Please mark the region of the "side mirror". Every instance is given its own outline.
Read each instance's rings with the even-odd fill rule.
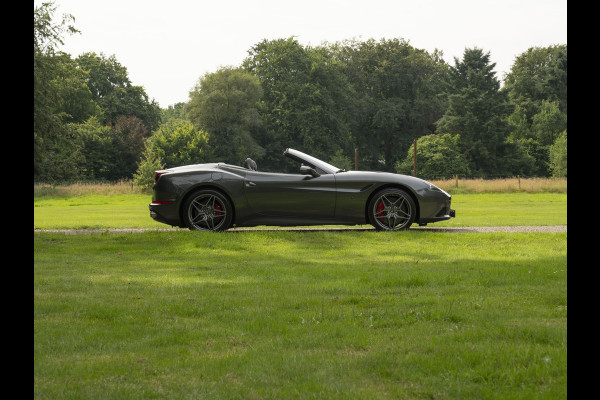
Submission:
[[[306,175],[310,175],[313,177],[319,177],[320,175],[320,174],[316,172],[317,171],[309,166],[302,165],[300,168],[300,174]]]

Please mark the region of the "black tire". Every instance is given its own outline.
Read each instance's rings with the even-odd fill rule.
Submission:
[[[182,215],[183,220],[186,226],[191,230],[221,231],[229,228],[233,217],[233,208],[229,200],[221,193],[215,190],[207,189],[201,189],[191,194],[183,204]]]
[[[380,191],[375,194],[370,201],[367,208],[368,221],[378,230],[389,230],[394,231],[407,229],[414,223],[416,216],[416,206],[411,196],[403,190],[391,188]]]

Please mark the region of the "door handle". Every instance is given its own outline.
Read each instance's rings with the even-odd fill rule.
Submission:
[[[256,186],[256,184],[254,182],[250,181],[245,181],[245,186],[247,187]]]

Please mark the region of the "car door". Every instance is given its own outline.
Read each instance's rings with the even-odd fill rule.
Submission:
[[[325,219],[323,220],[333,219],[334,215],[336,198],[335,179],[334,174],[326,174],[316,177],[298,174],[287,174],[252,171],[247,173],[244,184],[244,189],[249,205],[255,213],[266,216],[298,218]]]

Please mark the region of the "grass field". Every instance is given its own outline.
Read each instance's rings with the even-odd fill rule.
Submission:
[[[193,232],[175,229],[170,231],[123,234],[98,233],[83,235],[34,233],[34,397],[41,399],[314,399],[564,399],[567,395],[567,233],[453,233],[414,231],[396,232]],[[78,194],[40,193],[34,198],[34,228],[127,227],[167,227],[148,218],[149,195],[116,190],[109,195],[87,191]],[[465,226],[522,225],[566,225],[566,192],[456,193],[452,201],[458,217],[448,223]]]
[[[169,226],[156,222],[149,217],[148,205],[152,198],[148,195],[131,193],[106,195],[96,194],[88,194],[76,196],[44,196],[34,198],[34,229],[52,229],[75,228],[81,229],[124,228],[168,228]],[[567,225],[567,193],[470,193],[453,195],[452,206],[456,211],[457,218],[434,224],[431,226],[508,226],[531,225]]]
[[[444,234],[428,232],[404,232],[397,234],[370,232],[242,232],[217,234],[181,231],[137,234],[95,234],[87,235],[35,234],[34,303],[34,346],[35,394],[37,398],[218,398],[457,398],[565,398],[566,388],[567,299],[566,280],[566,234]]]

